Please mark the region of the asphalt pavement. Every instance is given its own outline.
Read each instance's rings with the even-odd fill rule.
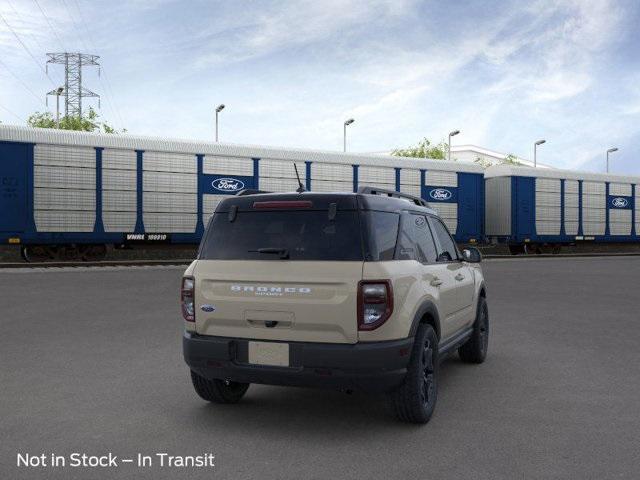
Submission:
[[[194,394],[181,352],[181,320],[178,302],[181,267],[129,267],[0,271],[0,479],[63,479],[126,478],[311,479],[530,479],[638,479],[640,472],[640,257],[607,258],[511,259],[484,262],[492,331],[488,359],[483,365],[465,365],[454,356],[442,363],[438,404],[432,421],[423,427],[395,422],[379,397],[319,390],[252,385],[241,404],[228,406],[209,405]],[[151,468],[120,463],[118,467],[17,467],[17,455],[60,455],[68,460],[73,452],[138,460],[137,453],[154,457]],[[175,456],[214,454],[215,467],[160,467],[156,452]]]

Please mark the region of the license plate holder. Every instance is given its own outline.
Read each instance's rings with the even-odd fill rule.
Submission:
[[[271,342],[249,341],[248,344],[248,363],[256,365],[288,367],[290,366],[289,355],[289,344],[280,342]]]

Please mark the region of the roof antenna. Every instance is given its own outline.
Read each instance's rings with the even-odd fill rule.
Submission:
[[[294,167],[297,179],[299,186],[296,190],[297,193],[302,193],[306,191],[306,190],[303,185],[300,178],[296,163],[294,161]]]

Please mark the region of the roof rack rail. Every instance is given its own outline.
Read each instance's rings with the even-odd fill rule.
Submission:
[[[391,190],[383,189],[375,187],[367,186],[359,187],[357,193],[362,194],[366,194],[386,196],[401,199],[407,200],[412,202],[419,206],[428,207],[427,203],[424,199],[408,194]]]
[[[274,192],[265,191],[257,189],[243,189],[235,194],[235,196],[244,196],[248,195],[263,194],[272,193]]]

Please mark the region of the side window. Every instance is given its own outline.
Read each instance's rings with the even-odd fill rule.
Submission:
[[[396,259],[401,260],[416,260],[422,263],[432,263],[436,261],[436,250],[432,236],[425,217],[423,215],[409,214],[405,214],[402,218],[402,223],[396,255]]]
[[[393,260],[396,248],[396,242],[398,234],[399,222],[399,216],[397,213],[373,211],[368,211],[362,214],[367,225],[367,234],[369,245],[368,261],[378,261]]]
[[[432,217],[429,218],[429,223],[432,229],[434,235],[437,239],[439,244],[438,255],[438,261],[452,261],[458,259],[458,255],[456,245],[448,231],[444,225],[439,219]]]

